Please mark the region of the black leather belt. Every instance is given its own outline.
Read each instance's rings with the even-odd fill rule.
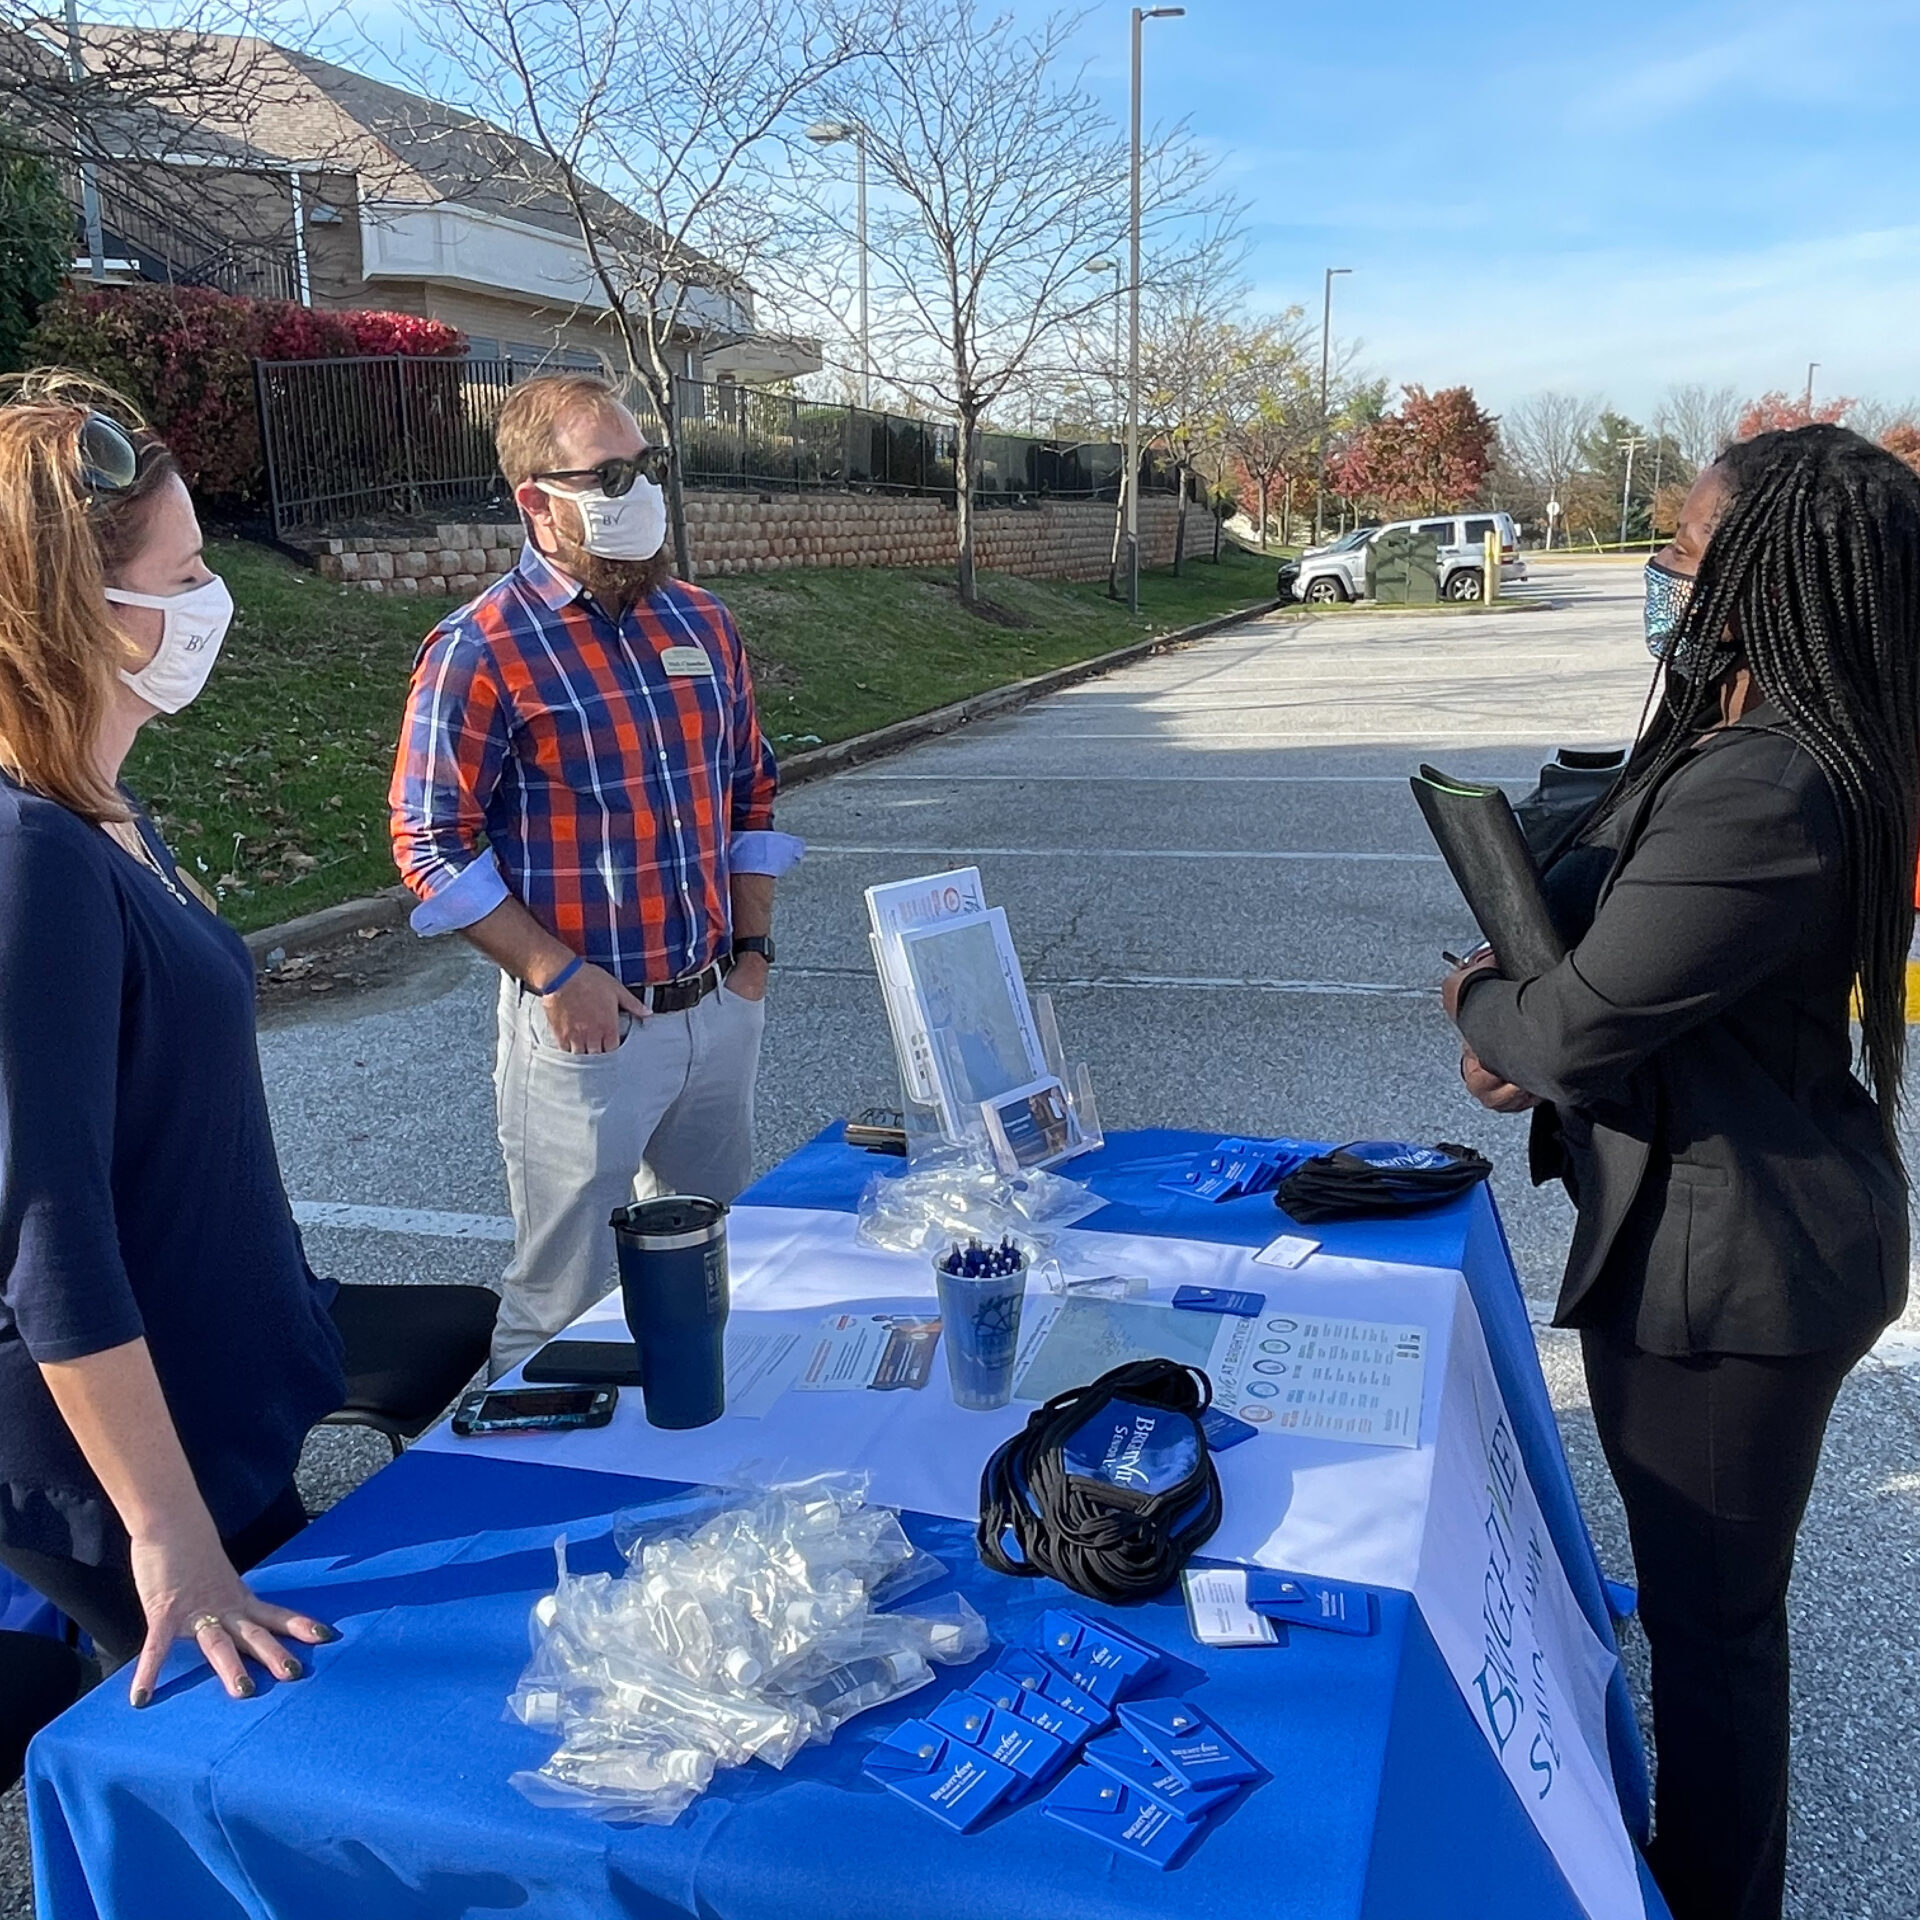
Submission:
[[[627,990],[655,1013],[676,1013],[690,1010],[716,991],[731,968],[729,961],[710,965],[699,973],[659,985],[628,983]]]

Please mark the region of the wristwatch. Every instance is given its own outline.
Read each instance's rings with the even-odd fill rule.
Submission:
[[[771,936],[743,936],[732,939],[731,956],[736,961],[745,954],[758,954],[772,967],[775,960],[775,944]]]

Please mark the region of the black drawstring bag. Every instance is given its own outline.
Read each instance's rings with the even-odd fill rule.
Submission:
[[[1572,847],[1623,774],[1627,759],[1626,750],[1561,748],[1552,761],[1542,765],[1536,788],[1512,804],[1522,833],[1542,874]]]
[[[1278,1185],[1275,1204],[1301,1224],[1404,1214],[1450,1201],[1490,1175],[1492,1163],[1470,1147],[1447,1143],[1429,1147],[1393,1142],[1353,1142],[1310,1160]]]
[[[996,1572],[1021,1577],[1049,1576],[1089,1599],[1110,1603],[1149,1599],[1164,1591],[1217,1528],[1223,1513],[1219,1481],[1200,1421],[1211,1401],[1211,1384],[1203,1372],[1168,1360],[1150,1359],[1116,1367],[1091,1384],[1056,1395],[1033,1414],[1024,1430],[994,1453],[983,1473],[977,1542],[982,1562]]]

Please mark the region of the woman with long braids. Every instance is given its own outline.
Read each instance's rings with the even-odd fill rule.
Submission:
[[[1576,861],[1547,877],[1576,942],[1561,965],[1533,980],[1505,980],[1486,962],[1451,974],[1442,993],[1461,1034],[1467,1088],[1495,1111],[1535,1110],[1535,1177],[1563,1174],[1578,1214],[1555,1323],[1580,1329],[1592,1410],[1628,1519],[1651,1658],[1657,1776],[1652,1867],[1677,1920],[1776,1920],[1782,1909],[1788,1824],[1789,1674],[1786,1599],[1795,1547],[1830,1411],[1844,1376],[1904,1305],[1908,1254],[1906,1185],[1895,1134],[1905,1042],[1904,993],[1920,803],[1920,478],[1883,450],[1838,427],[1814,426],[1734,445],[1695,482],[1674,540],[1647,568],[1647,638],[1666,670],[1659,711]],[[1594,848],[1612,851],[1596,900],[1568,901],[1567,874],[1595,871]],[[1857,992],[1863,1043],[1856,1077],[1848,1007]]]

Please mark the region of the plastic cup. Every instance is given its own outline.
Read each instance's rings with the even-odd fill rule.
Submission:
[[[935,1270],[950,1388],[954,1404],[966,1410],[993,1410],[1007,1405],[1011,1398],[1022,1304],[1029,1268],[1024,1255],[1016,1271],[1002,1276],[971,1278],[944,1272],[936,1258]]]

